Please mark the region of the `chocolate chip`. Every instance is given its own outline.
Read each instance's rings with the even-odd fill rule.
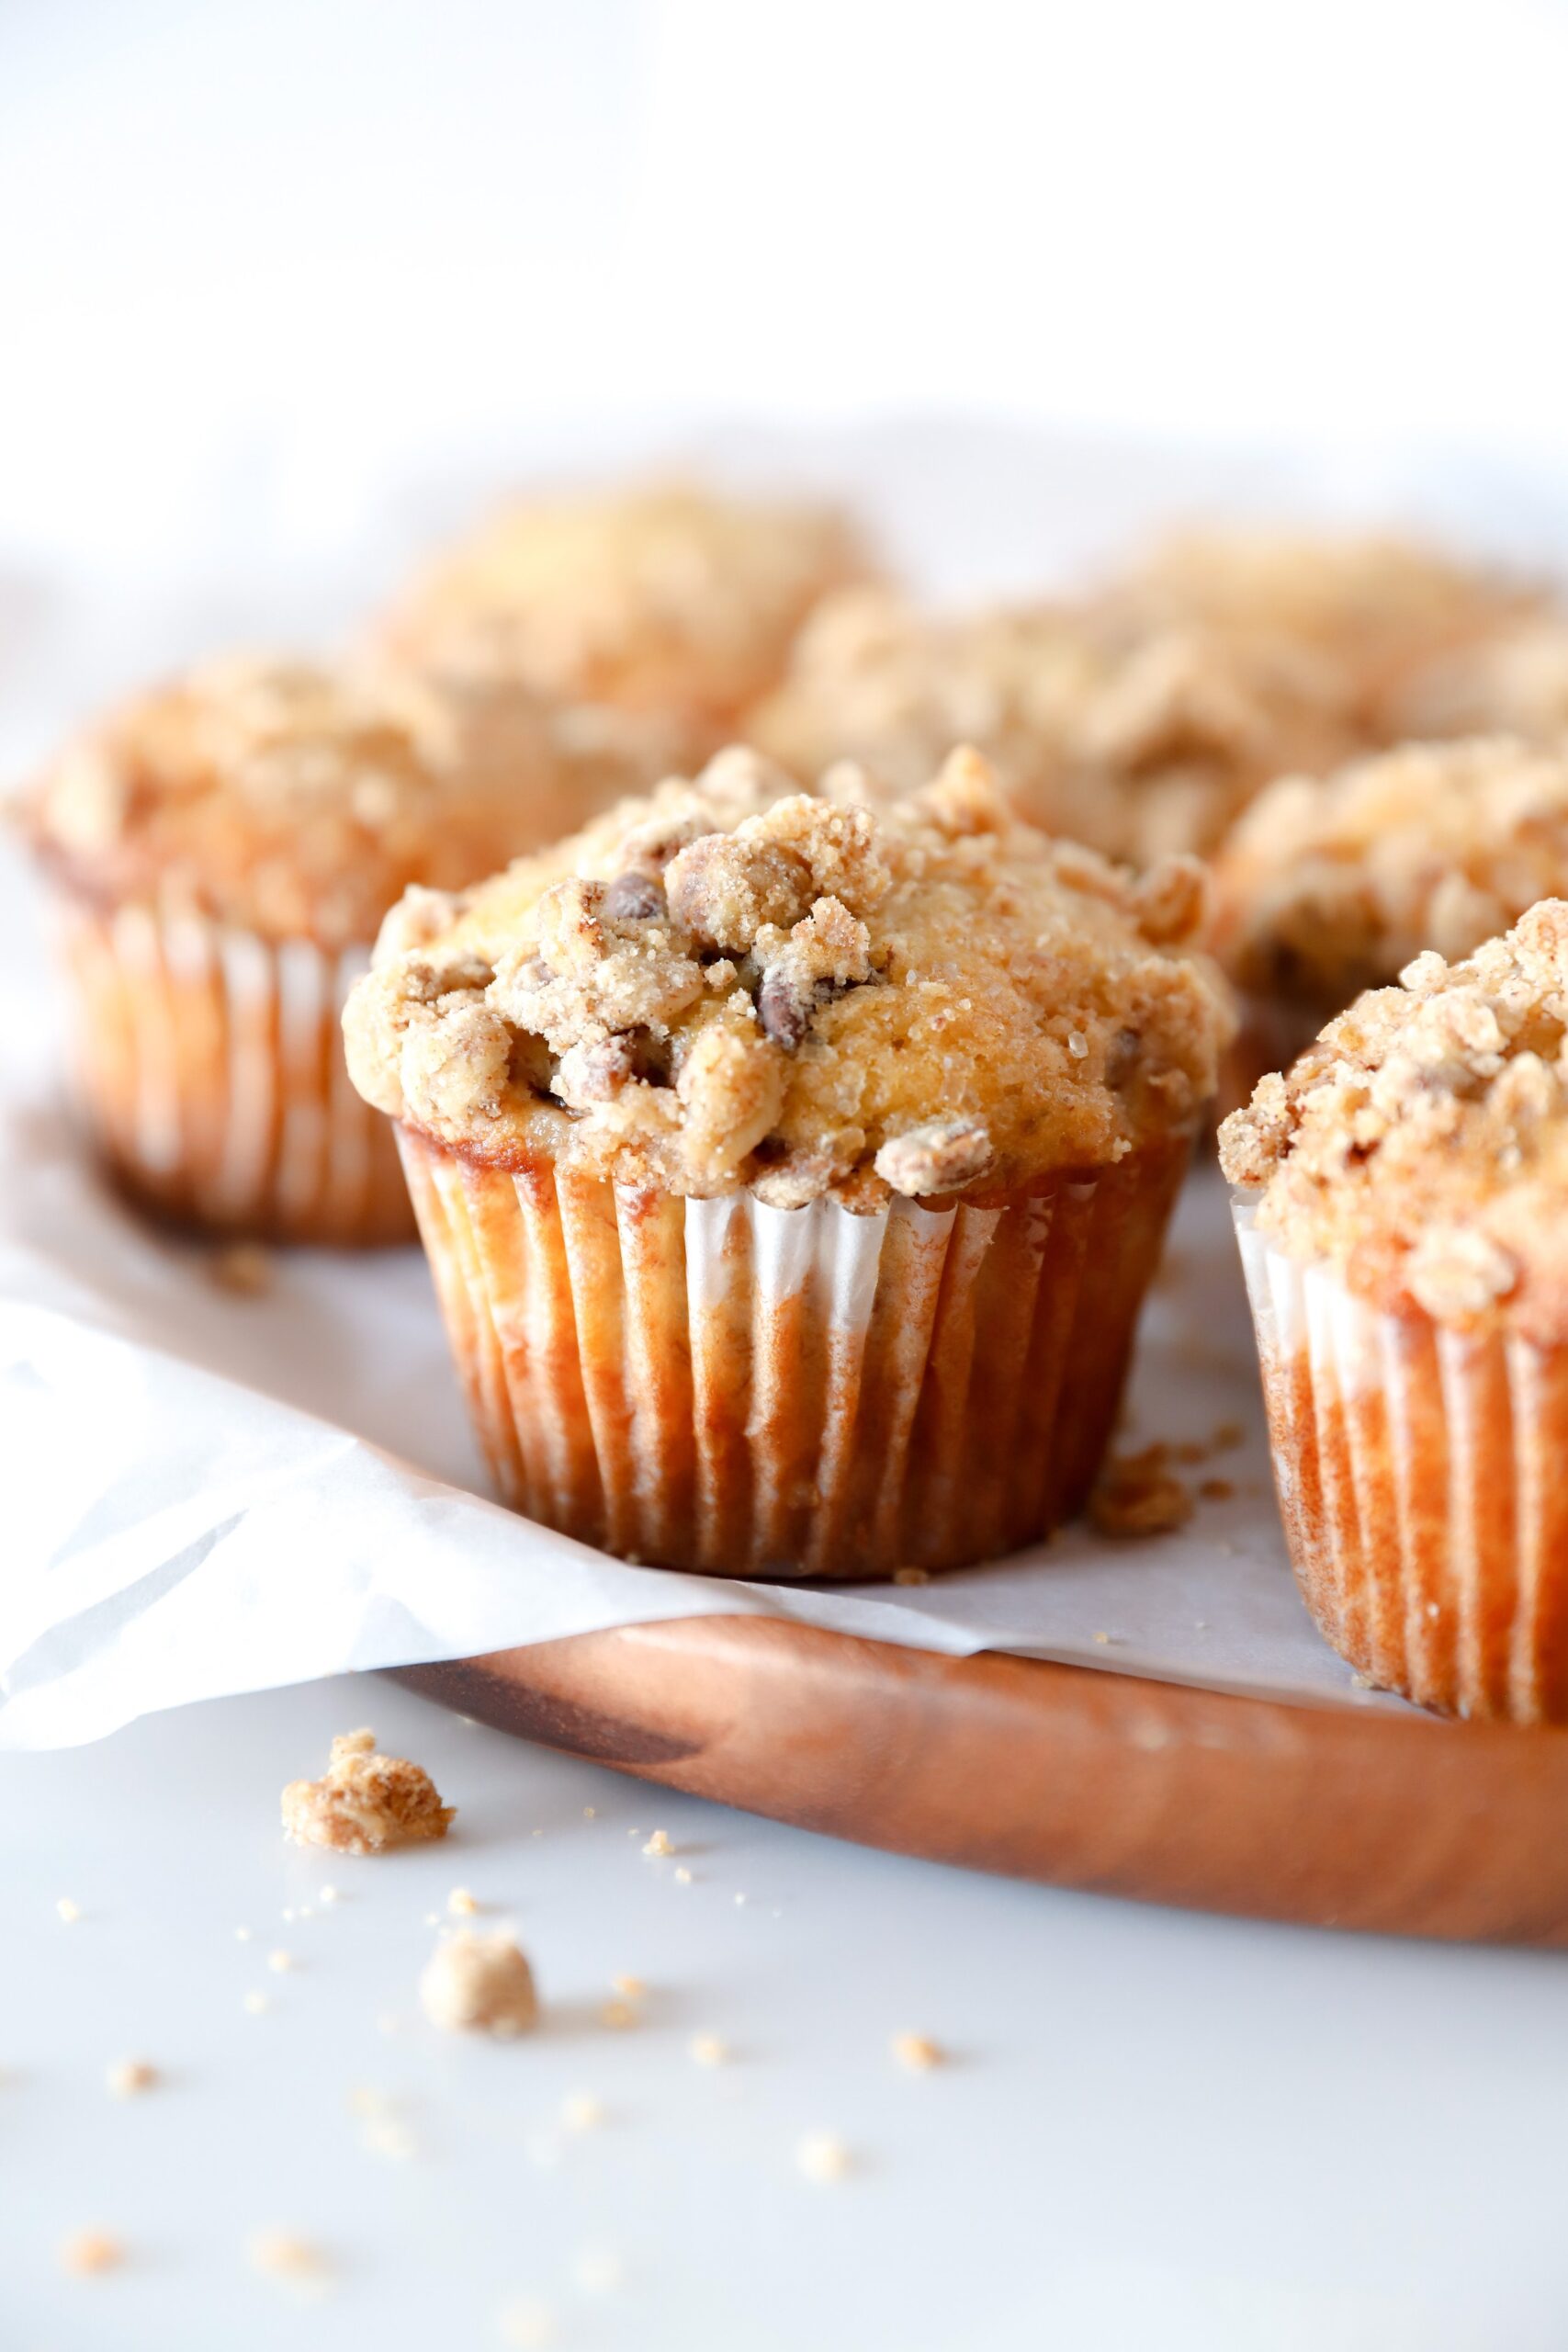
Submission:
[[[613,879],[606,887],[600,909],[602,915],[609,920],[649,921],[661,918],[666,911],[665,894],[661,884],[643,873],[628,871]]]

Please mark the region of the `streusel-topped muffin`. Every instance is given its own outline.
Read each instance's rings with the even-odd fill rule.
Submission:
[[[1344,1655],[1378,1682],[1449,1711],[1550,1721],[1568,1718],[1568,1498],[1561,1477],[1568,1409],[1568,902],[1552,899],[1457,965],[1428,951],[1407,967],[1399,987],[1364,994],[1284,1076],[1271,1074],[1220,1131],[1223,1165],[1242,1193],[1238,1217],[1258,1332],[1281,1503],[1295,1566],[1320,1626]]]
[[[384,624],[385,640],[399,656],[451,675],[513,676],[551,695],[666,712],[705,732],[710,748],[782,671],[798,629],[824,594],[872,569],[866,550],[846,516],[829,506],[727,498],[678,483],[637,490],[524,500],[503,509],[435,560],[405,594]]]
[[[801,795],[755,754],[728,752],[693,785],[671,785],[452,903],[415,893],[395,910],[344,1018],[351,1071],[365,1095],[399,1122],[414,1195],[469,1396],[504,1494],[535,1515],[616,1549],[717,1571],[869,1576],[903,1563],[946,1566],[1037,1534],[1079,1500],[1102,1451],[1141,1301],[1229,1022],[1222,985],[1200,956],[1204,879],[1190,861],[1133,878],[1014,820],[974,753],[958,754],[927,791],[873,814],[840,769],[839,801]]]
[[[814,779],[836,754],[857,759],[895,789],[914,789],[957,742],[978,746],[1028,820],[1135,862],[1210,846],[1259,786],[1289,765],[1338,759],[1355,745],[1337,671],[1313,649],[1277,633],[1175,621],[1139,629],[1069,605],[1020,606],[953,617],[919,612],[886,592],[860,589],[829,600],[802,635],[787,680],[750,715],[749,731],[797,775]]]
[[[344,1077],[336,1029],[345,988],[365,961],[383,913],[412,880],[453,888],[655,775],[657,745],[627,714],[574,714],[513,690],[444,697],[409,679],[302,661],[248,658],[214,662],[125,704],[69,744],[26,802],[23,820],[54,887],[78,1011],[84,1098],[102,1144],[132,1186],[166,1208],[228,1227],[341,1240],[407,1235],[410,1213],[383,1131],[367,1118]]]

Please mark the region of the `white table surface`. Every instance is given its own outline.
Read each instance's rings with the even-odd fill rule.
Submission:
[[[0,1760],[0,2346],[12,2352],[238,2352],[288,2342],[329,2352],[502,2345],[508,2304],[543,2305],[557,2346],[711,2352],[1003,2352],[1038,2346],[1303,2352],[1550,2352],[1568,2328],[1561,2153],[1568,2018],[1561,1959],[1364,1940],[1197,1917],[1036,1889],[863,1851],[671,1795],[507,1739],[369,1678],[209,1704],[144,1721],[98,1747]],[[276,1818],[282,1782],[321,1767],[331,1734],[370,1721],[385,1746],[424,1761],[459,1817],[445,1845],[357,1860],[286,1846]],[[420,2016],[414,1984],[454,1885],[518,1925],[546,2004],[542,2031],[511,2045],[437,2034]],[[245,2243],[261,2229],[288,2230],[332,2257],[333,2290],[305,2301],[248,2266]],[[123,2236],[128,2267],[96,2279],[63,2275],[59,2244],[84,2226]],[[842,2183],[815,2187],[795,2169],[796,2143],[815,2129],[840,2134],[857,2162]],[[923,2076],[899,2071],[888,2045],[900,2028],[934,2035],[952,2062]],[[385,2098],[413,2148],[400,2158],[365,2145],[364,2093]],[[611,2031],[598,2012],[621,1972],[647,1982],[642,2023]],[[166,2079],[140,2098],[109,2098],[106,2065],[144,2056]],[[604,2103],[597,2129],[565,2129],[561,2101],[583,2091]],[[732,2062],[705,2070],[687,2055],[694,2032],[724,2036]],[[640,1852],[655,1826],[679,1849],[668,1861]]]

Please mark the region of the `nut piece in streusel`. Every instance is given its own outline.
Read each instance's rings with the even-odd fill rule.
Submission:
[[[500,2039],[515,2038],[537,2023],[538,2003],[531,1969],[513,1935],[503,1929],[486,1933],[461,1928],[440,1942],[420,1978],[420,1998],[427,2018],[445,2030],[483,2031]]]
[[[319,1781],[297,1781],[285,1787],[281,1802],[284,1831],[294,1841],[355,1854],[376,1852],[395,1845],[443,1838],[455,1815],[455,1808],[444,1805],[429,1775],[414,1762],[377,1753],[373,1732],[362,1729],[333,1738],[327,1771]]]

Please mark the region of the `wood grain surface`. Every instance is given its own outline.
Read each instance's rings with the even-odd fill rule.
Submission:
[[[773,1620],[710,1617],[630,1627],[400,1672],[407,1686],[502,1729],[704,1797],[867,1845],[1044,1883],[1220,1912],[1371,1932],[1557,1945],[1568,1942],[1568,1732],[1440,1723],[1414,1714],[1308,1708],[992,1655],[960,1660]]]

